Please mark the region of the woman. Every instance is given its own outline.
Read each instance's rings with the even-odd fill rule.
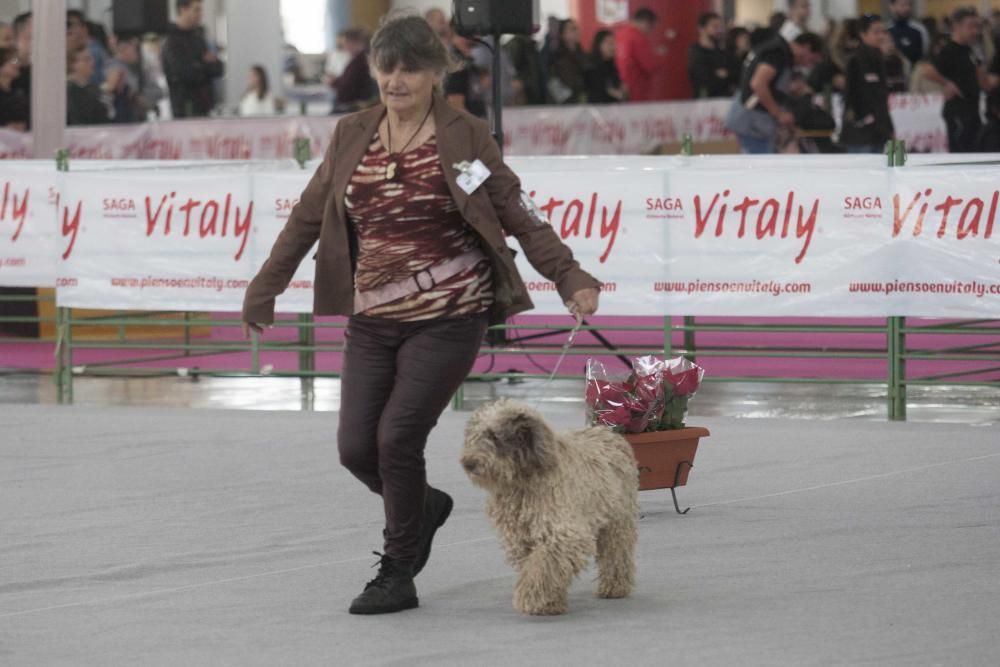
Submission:
[[[95,67],[95,61],[88,48],[84,46],[72,51],[67,59],[68,68],[67,95],[67,125],[83,125],[104,124],[110,122],[110,110],[102,100],[98,87],[91,83]]]
[[[730,77],[730,85],[733,90],[738,89],[746,59],[751,50],[751,33],[745,28],[737,26],[729,29],[726,34],[725,47]]]
[[[580,30],[578,24],[571,19],[559,22],[558,43],[549,65],[548,92],[551,101],[557,104],[579,104],[585,101],[585,88],[584,71],[586,64],[586,58],[580,45]]]
[[[249,74],[249,82],[247,90],[240,103],[240,116],[252,117],[257,116],[272,116],[276,114],[275,104],[270,89],[267,73],[262,65],[257,64],[252,67]]]
[[[521,192],[518,179],[503,162],[486,123],[450,106],[438,91],[450,62],[446,48],[424,20],[416,16],[388,17],[373,38],[370,57],[382,104],[339,120],[323,163],[307,186],[261,270],[248,288],[243,307],[244,331],[259,331],[274,320],[275,297],[284,291],[297,268],[317,240],[314,310],[317,315],[349,315],[343,364],[338,446],[341,463],[383,500],[386,522],[380,572],[351,604],[351,613],[387,613],[418,606],[413,579],[427,561],[434,532],[448,518],[453,502],[447,494],[427,485],[423,451],[430,431],[475,362],[486,327],[532,306],[504,236],[515,235],[532,265],[556,284],[571,313],[581,318],[597,311],[599,283],[580,268],[569,250]],[[464,163],[483,162],[490,175],[481,183]]]
[[[587,101],[594,104],[601,104],[621,102],[626,98],[624,87],[616,65],[616,43],[613,33],[608,30],[601,30],[595,36],[593,41],[589,64],[585,74]]]
[[[13,86],[14,81],[20,76],[20,63],[16,49],[1,48],[0,53],[0,126],[20,131],[27,131],[29,120],[29,107],[22,91]]]

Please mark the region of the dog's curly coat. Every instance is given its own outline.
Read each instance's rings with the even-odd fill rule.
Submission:
[[[625,439],[602,426],[555,434],[538,412],[523,404],[503,399],[477,409],[467,424],[461,462],[471,480],[489,492],[487,511],[505,548],[509,562],[520,572],[512,603],[517,611],[540,615],[563,614],[567,609],[567,591],[573,579],[594,556],[598,567],[597,596],[605,598],[627,597],[634,585],[634,552],[637,539],[638,501],[638,471],[632,449]]]

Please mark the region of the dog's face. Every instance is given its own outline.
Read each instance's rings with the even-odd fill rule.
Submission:
[[[523,404],[506,399],[501,399],[495,402],[483,405],[474,412],[467,423],[461,461],[462,466],[472,482],[487,489],[509,486],[548,469],[551,464],[551,448],[555,437],[538,412]]]

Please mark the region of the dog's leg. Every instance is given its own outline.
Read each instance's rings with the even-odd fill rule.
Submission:
[[[572,536],[562,534],[554,536],[552,542],[537,546],[521,564],[519,579],[514,590],[513,605],[517,611],[534,615],[554,615],[566,613],[568,589],[573,579],[583,568],[593,554],[594,546],[593,540],[584,535]]]
[[[635,548],[637,540],[636,518],[630,514],[603,528],[598,532],[596,561],[598,568],[598,581],[597,596],[604,598],[625,598],[633,589],[635,577]]]

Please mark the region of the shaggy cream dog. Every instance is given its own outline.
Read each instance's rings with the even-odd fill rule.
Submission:
[[[552,431],[538,412],[523,404],[503,399],[476,409],[467,425],[461,463],[472,481],[489,492],[487,511],[505,548],[509,562],[520,571],[513,598],[513,608],[529,614],[552,615],[566,612],[568,587],[573,579],[594,556],[598,567],[597,596],[605,598],[627,597],[634,585],[634,557],[639,513],[637,464],[628,441],[606,428],[596,427],[557,434]]]

